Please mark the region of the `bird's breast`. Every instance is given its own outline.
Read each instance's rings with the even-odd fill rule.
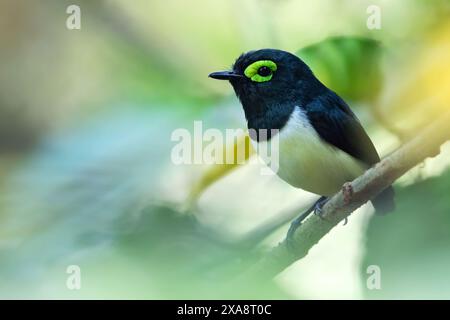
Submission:
[[[306,113],[301,108],[296,107],[284,127],[279,131],[278,135],[273,137],[270,141],[261,141],[255,146],[258,151],[263,150],[271,149],[271,152],[278,152],[278,166],[271,163],[271,167],[275,170],[278,176],[293,186],[300,188],[313,193],[326,196],[331,195],[338,191],[346,181],[350,181],[360,175],[367,169],[367,165],[364,164],[343,151],[329,144],[320,138],[317,132],[308,120]],[[272,162],[276,157],[272,154],[270,158]],[[267,147],[268,143],[273,145]]]

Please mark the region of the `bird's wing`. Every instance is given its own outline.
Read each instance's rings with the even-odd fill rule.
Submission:
[[[323,140],[332,145],[347,153],[353,157],[369,165],[372,165],[380,160],[377,152],[372,142],[355,115],[348,106],[338,95],[331,91],[327,90],[326,92],[320,95],[307,104],[305,107],[309,121]]]

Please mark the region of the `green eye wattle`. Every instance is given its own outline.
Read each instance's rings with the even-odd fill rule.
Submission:
[[[277,70],[277,66],[273,61],[269,60],[261,60],[255,62],[251,64],[246,68],[244,72],[245,76],[255,82],[265,82],[271,80],[274,72]]]

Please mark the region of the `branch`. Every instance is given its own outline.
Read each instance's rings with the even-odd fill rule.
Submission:
[[[296,261],[306,256],[309,250],[335,226],[362,205],[374,197],[413,167],[422,162],[425,158],[436,156],[440,151],[440,146],[450,138],[450,112],[447,112],[438,120],[424,129],[421,133],[375,165],[353,181],[345,184],[342,190],[336,194],[324,205],[321,218],[314,215],[308,218],[296,231],[293,237],[296,250],[288,250],[285,239],[266,254],[239,277],[239,281],[249,282],[272,278]]]

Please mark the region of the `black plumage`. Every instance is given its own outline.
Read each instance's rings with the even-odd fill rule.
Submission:
[[[305,113],[308,120],[323,142],[341,150],[369,167],[378,162],[380,158],[372,142],[355,115],[348,106],[336,93],[329,89],[318,80],[307,65],[299,58],[291,53],[274,49],[264,49],[255,51],[251,51],[240,56],[234,64],[231,71],[210,74],[213,78],[229,80],[243,106],[249,129],[275,129],[282,130],[289,120],[295,108],[299,107]],[[246,69],[255,62],[269,60],[274,62],[277,66],[269,80],[259,81],[252,81],[245,73]],[[394,206],[393,195],[393,190],[390,186],[372,201],[378,213],[382,213],[392,210]],[[265,77],[267,73],[266,67],[263,74]],[[259,139],[258,135],[252,138]],[[349,176],[348,180],[355,178]]]

